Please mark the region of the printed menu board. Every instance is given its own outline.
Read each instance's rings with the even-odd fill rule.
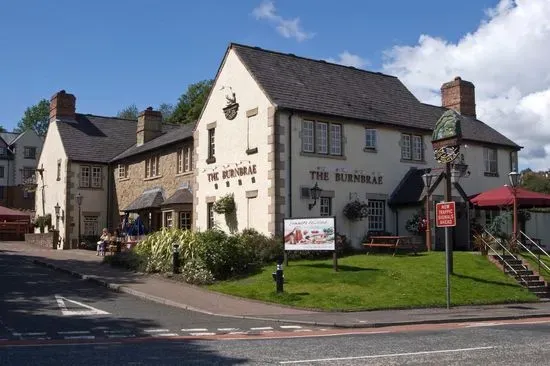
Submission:
[[[335,250],[335,217],[322,217],[320,218],[293,218],[284,220],[284,249],[289,251],[294,250]]]

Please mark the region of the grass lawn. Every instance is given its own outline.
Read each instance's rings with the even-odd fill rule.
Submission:
[[[544,277],[547,282],[550,282],[550,272],[544,268],[545,267],[541,265],[541,267],[540,272],[539,269],[537,259],[527,252],[523,252],[522,254],[523,258],[527,260],[528,261],[531,268],[532,269],[538,272],[542,276]],[[545,255],[541,255],[540,258],[543,263],[545,263],[550,269],[550,258],[549,258]]]
[[[258,273],[245,278],[217,283],[209,286],[211,290],[242,297],[289,305],[303,308],[338,311],[420,307],[445,306],[445,267],[444,252],[430,252],[417,255],[400,255],[393,257],[388,254],[357,255],[339,259],[339,272],[332,271],[332,260],[291,261],[284,271],[285,277],[284,294],[277,294],[271,274],[275,269],[275,265],[266,266]],[[484,257],[470,252],[454,252],[454,273],[451,277],[451,304],[455,305],[537,301],[537,297],[521,287],[511,278],[505,275]]]

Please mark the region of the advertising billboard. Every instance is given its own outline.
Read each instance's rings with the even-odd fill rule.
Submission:
[[[284,251],[301,250],[320,250],[335,251],[335,217],[320,217],[318,218],[296,218],[284,219]]]

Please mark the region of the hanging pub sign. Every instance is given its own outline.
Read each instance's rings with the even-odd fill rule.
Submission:
[[[440,117],[435,126],[432,136],[432,142],[435,158],[438,162],[443,164],[450,163],[456,159],[459,155],[461,139],[462,139],[461,122],[461,117],[456,111],[449,109]]]
[[[226,105],[223,109],[225,115],[228,120],[233,120],[237,115],[239,105],[236,101],[236,96],[231,87],[228,88],[231,90],[231,93],[225,96],[226,100]]]

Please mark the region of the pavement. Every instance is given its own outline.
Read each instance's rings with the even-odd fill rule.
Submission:
[[[458,306],[449,308],[432,308],[346,312],[311,311],[276,305],[216,293],[194,286],[153,275],[136,273],[113,267],[102,263],[103,257],[96,256],[94,251],[80,250],[55,250],[33,246],[24,242],[0,242],[0,254],[20,256],[37,265],[48,267],[100,285],[112,290],[132,295],[142,299],[174,307],[210,315],[235,318],[261,320],[319,326],[354,328],[363,328],[405,325],[468,322],[515,319],[550,316],[550,302],[544,302],[513,304],[466,306]]]

